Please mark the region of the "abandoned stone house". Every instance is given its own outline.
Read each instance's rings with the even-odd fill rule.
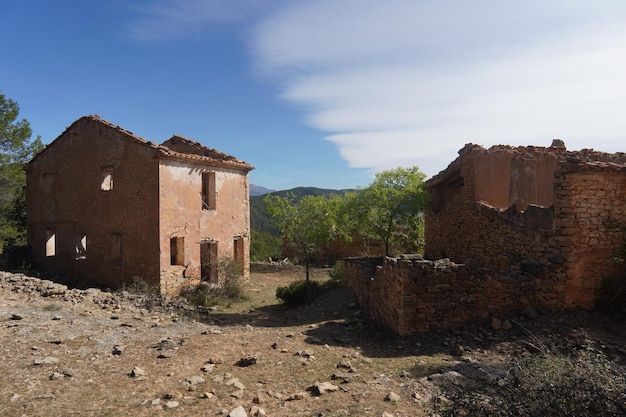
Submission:
[[[174,136],[160,145],[145,140],[96,116],[85,116],[76,121],[27,165],[27,215],[28,239],[37,268],[56,273],[62,278],[79,283],[115,288],[139,278],[158,287],[163,294],[176,293],[182,286],[203,281],[218,282],[217,265],[222,258],[231,258],[242,265],[245,279],[249,274],[249,250],[250,222],[248,172],[254,168],[245,162],[180,136]]]
[[[366,305],[371,317],[402,334],[439,328],[457,327],[472,320],[503,316],[530,307],[542,310],[557,310],[594,307],[604,291],[609,295],[624,285],[624,264],[617,259],[617,251],[625,245],[623,230],[618,225],[626,225],[626,153],[609,154],[587,149],[569,152],[562,141],[556,139],[550,147],[524,147],[494,146],[488,149],[470,143],[459,151],[459,157],[444,170],[425,182],[431,198],[430,206],[425,215],[425,258],[412,256],[368,262],[361,260],[348,261],[346,267],[349,285],[355,289],[362,305]]]

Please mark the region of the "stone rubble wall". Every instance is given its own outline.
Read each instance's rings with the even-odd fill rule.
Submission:
[[[431,182],[432,205],[426,212],[426,257],[437,261],[424,260],[416,256],[373,260],[346,259],[344,272],[346,285],[355,290],[362,307],[368,311],[370,318],[402,335],[427,330],[457,327],[474,320],[501,316],[530,307],[546,310],[559,310],[575,308],[593,308],[606,294],[611,295],[624,286],[625,273],[624,261],[617,261],[619,249],[624,250],[626,217],[626,153],[608,154],[587,150],[570,152],[560,147],[494,147],[488,150],[469,144],[460,152],[461,156]],[[529,176],[521,179],[511,174],[511,183],[502,180],[490,169],[494,166],[499,169],[528,168]],[[526,207],[506,206],[512,201],[529,201]],[[547,205],[532,204],[533,195],[551,203]],[[499,202],[497,207],[475,196],[482,195]],[[552,188],[553,197],[547,196],[548,185]],[[487,179],[498,189],[488,188]]]
[[[557,278],[565,285],[565,305],[572,306],[593,307],[595,303],[602,295],[600,291],[606,285],[618,287],[623,286],[625,263],[616,261],[619,250],[624,248],[626,219],[626,172],[618,171],[586,170],[587,171],[573,170],[564,167],[555,180],[555,192],[557,204],[555,206],[555,222],[557,233],[552,243],[565,256],[564,273]]]
[[[545,310],[558,310],[564,308],[563,291],[556,290],[557,285],[549,268],[532,263],[524,266],[524,270],[511,275],[495,276],[483,269],[475,270],[467,265],[456,264],[448,259],[442,259],[435,261],[425,260],[418,255],[405,255],[399,258],[353,258],[344,260],[344,284],[355,291],[360,305],[367,312],[370,319],[381,324],[400,335],[440,329],[452,329],[472,321],[495,317],[503,317],[530,307],[539,307]]]

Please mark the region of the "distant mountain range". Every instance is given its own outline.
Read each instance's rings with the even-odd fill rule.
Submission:
[[[262,186],[259,186],[254,184],[250,184],[249,187],[250,196],[259,196],[267,194],[275,191]]]

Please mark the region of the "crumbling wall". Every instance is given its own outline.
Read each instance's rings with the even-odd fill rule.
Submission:
[[[598,302],[603,288],[609,283],[615,288],[624,288],[624,263],[616,261],[617,250],[624,246],[623,226],[626,222],[626,153],[606,154],[587,149],[575,152],[567,151],[561,141],[556,141],[550,148],[497,146],[487,150],[475,145],[468,145],[460,151],[460,156],[444,171],[427,182],[431,196],[431,205],[426,214],[426,257],[435,261],[407,257],[398,259],[387,258],[373,270],[359,260],[345,260],[345,283],[356,291],[359,301],[373,319],[402,334],[435,329],[457,327],[471,320],[505,315],[529,306],[549,310],[558,310],[578,307],[591,308]]]
[[[623,219],[626,212],[625,198],[626,158],[623,153],[609,154],[586,150],[576,152],[566,151],[562,145],[548,148],[525,147],[521,148],[493,147],[488,150],[469,144],[448,169],[430,181],[430,192],[436,196],[455,178],[454,183],[459,185],[455,195],[461,196],[455,204],[439,202],[426,212],[426,256],[431,259],[448,257],[457,262],[483,267],[500,274],[519,271],[530,262],[551,268],[549,279],[554,281],[558,291],[565,287],[564,304],[569,307],[593,307],[604,279],[616,279],[618,266],[613,259],[614,253],[623,238],[615,229],[609,230],[606,225],[607,219]],[[488,165],[499,167],[508,165],[510,177],[509,188]],[[502,207],[503,201],[528,203],[521,211],[518,204]],[[489,192],[487,177],[493,177],[494,188]],[[500,198],[496,191],[500,185]],[[489,202],[476,197],[489,198]]]
[[[493,317],[503,317],[531,306],[547,310],[556,310],[565,308],[563,293],[565,287],[558,285],[552,278],[548,267],[537,265],[527,265],[522,273],[500,276],[496,276],[483,269],[474,269],[469,266],[456,264],[448,259],[434,261],[424,260],[420,256],[411,255],[398,258],[385,258],[384,261],[354,258],[344,260],[344,284],[353,289],[362,308],[367,311],[369,318],[391,329],[401,335],[439,329],[452,329],[472,321]]]

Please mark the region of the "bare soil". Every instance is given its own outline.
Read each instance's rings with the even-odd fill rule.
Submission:
[[[516,359],[543,348],[574,350],[591,341],[620,365],[626,364],[626,325],[599,313],[578,311],[555,315],[541,314],[533,320],[521,316],[511,317],[513,329],[494,331],[490,322],[472,323],[461,330],[433,332],[402,339],[367,321],[349,289],[336,289],[305,306],[287,310],[275,297],[275,288],[304,277],[303,268],[291,266],[255,265],[246,288],[248,301],[206,311],[175,302],[160,306],[153,299],[124,293],[70,290],[53,294],[28,289],[23,280],[0,279],[0,416],[142,416],[169,415],[200,416],[227,415],[239,405],[250,415],[287,416],[427,416],[430,397],[436,393],[436,383],[448,375],[460,375],[482,382],[503,377]],[[326,381],[334,385],[333,391],[317,395],[313,386]],[[313,279],[328,279],[328,270],[316,269]],[[398,394],[392,402],[387,399],[390,393]]]

